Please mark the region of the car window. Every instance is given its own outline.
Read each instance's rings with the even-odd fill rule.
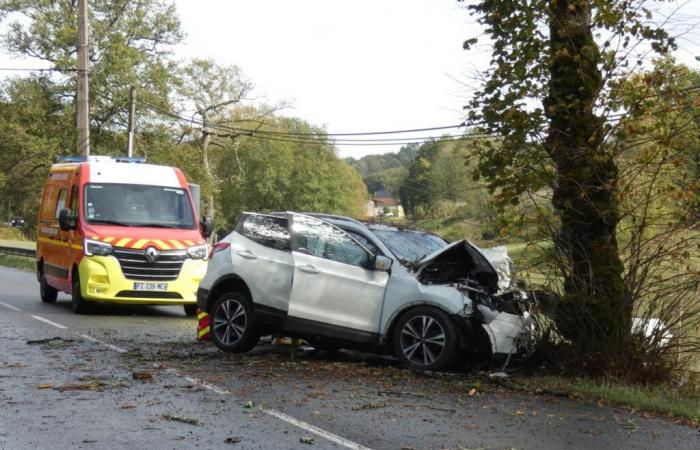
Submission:
[[[355,231],[348,229],[343,228],[343,230],[367,248],[371,252],[375,255],[384,255],[381,251],[373,242],[363,235]]]
[[[290,240],[290,236],[287,219],[277,217],[261,215],[248,215],[243,222],[242,230],[242,234],[248,238],[262,245],[280,250],[291,250]]]
[[[359,244],[345,232],[321,220],[307,216],[295,215],[293,228],[296,238],[296,251],[330,260],[361,267],[367,267],[370,261],[370,254]]]
[[[59,214],[62,209],[66,208],[67,193],[67,189],[61,189],[58,198],[55,211],[55,218],[58,218]]]
[[[73,185],[71,193],[71,214],[76,215],[78,214],[78,204],[79,206],[78,199],[79,191],[78,186]]]

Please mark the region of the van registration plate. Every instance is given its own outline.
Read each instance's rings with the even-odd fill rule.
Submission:
[[[167,283],[163,283],[141,282],[134,282],[133,287],[134,291],[167,291],[168,285]]]

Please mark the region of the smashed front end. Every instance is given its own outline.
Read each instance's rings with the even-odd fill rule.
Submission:
[[[488,338],[490,345],[490,353],[494,356],[526,355],[529,351],[532,328],[532,321],[529,310],[529,301],[527,293],[516,285],[514,276],[513,265],[504,246],[483,251],[467,241],[458,241],[423,259],[416,267],[416,275],[420,283],[427,285],[435,285],[450,286],[460,291],[465,296],[465,309],[460,317],[471,330],[480,326]]]

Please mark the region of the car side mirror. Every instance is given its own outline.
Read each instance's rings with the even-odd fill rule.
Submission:
[[[68,231],[76,229],[77,221],[77,217],[71,214],[71,210],[67,208],[62,208],[59,212],[58,220],[59,226],[62,231]]]
[[[211,217],[207,216],[203,216],[200,221],[201,229],[202,233],[205,238],[209,238],[212,235],[214,227],[214,223]]]
[[[373,268],[377,271],[383,271],[388,272],[391,268],[393,264],[393,260],[388,257],[380,255],[376,255],[374,261]]]

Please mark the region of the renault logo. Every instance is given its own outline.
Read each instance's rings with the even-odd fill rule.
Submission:
[[[150,248],[146,249],[145,254],[147,261],[152,264],[156,262],[158,259],[159,255],[159,251],[154,247],[148,247]]]

